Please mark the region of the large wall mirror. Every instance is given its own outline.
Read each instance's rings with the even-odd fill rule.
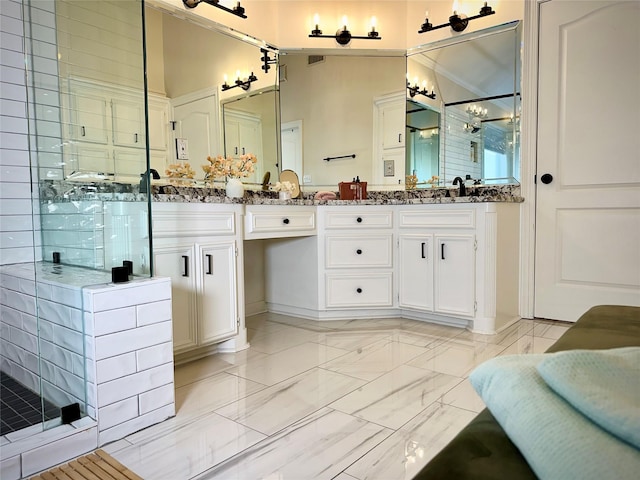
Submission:
[[[322,52],[282,52],[280,82],[283,168],[295,170],[302,185],[310,190],[326,189],[336,191],[339,182],[350,181],[356,177],[370,184],[370,189],[382,184],[395,185],[404,184],[404,98],[406,59],[402,53],[391,56],[353,55],[326,55]],[[387,167],[386,176],[383,168],[385,159]]]
[[[406,169],[408,175],[415,174],[419,186],[431,186],[433,176],[439,177],[438,185],[449,184],[458,176],[473,183],[491,184],[500,183],[518,183],[520,176],[519,121],[520,115],[520,62],[521,32],[520,21],[498,26],[415,48],[409,51],[407,57],[407,78],[410,86],[418,86],[418,92],[407,89],[407,146]],[[425,94],[436,94],[434,99]]]

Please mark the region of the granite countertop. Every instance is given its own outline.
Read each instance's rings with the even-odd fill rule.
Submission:
[[[447,188],[443,187],[430,189],[369,191],[366,200],[314,200],[315,192],[303,192],[300,198],[288,200],[279,200],[277,191],[247,190],[243,198],[226,198],[223,188],[194,186],[164,185],[158,184],[151,186],[152,202],[208,203],[256,205],[373,205],[436,204],[497,202],[512,203],[524,202],[519,185],[489,185],[467,186],[467,197],[458,197],[458,188]],[[45,181],[40,184],[40,198],[41,202],[105,201],[143,202],[147,200],[147,193],[140,193],[138,185],[124,184],[113,182],[92,182],[83,184],[65,181]]]

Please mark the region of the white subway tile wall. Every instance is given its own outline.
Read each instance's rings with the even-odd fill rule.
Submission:
[[[34,228],[32,216],[31,187],[27,114],[27,89],[25,69],[24,35],[22,1],[3,0],[0,13],[0,195],[2,206],[0,210],[0,265],[12,263],[29,262],[35,259],[33,235]]]
[[[68,459],[55,455],[55,448],[78,455],[175,415],[174,382],[170,279],[158,277],[114,285],[105,283],[105,272],[93,272],[96,277],[94,286],[83,288],[53,283],[23,265],[2,266],[0,273],[0,296],[3,310],[0,367],[16,379],[38,390],[38,374],[42,376],[43,396],[61,406],[76,401],[84,405],[86,391],[86,413],[97,421],[76,431],[64,425],[57,434],[42,432],[27,438],[13,434],[2,437],[3,451],[2,478],[19,478]],[[34,299],[36,290],[56,300],[41,300],[40,339],[40,364],[37,356],[36,319],[32,313],[36,306],[28,299]],[[86,270],[65,265],[66,274],[61,278],[74,278],[74,270],[88,275]],[[84,450],[78,445],[81,438],[86,446]]]
[[[464,130],[464,126],[469,120],[469,115],[461,111],[458,112],[450,108],[446,115],[445,121],[446,134],[440,136],[444,138],[444,147],[442,144],[440,150],[446,152],[446,157],[441,161],[440,170],[445,172],[445,183],[451,183],[455,177],[459,176],[464,180],[467,174],[476,179],[482,177],[482,154],[483,148],[481,135],[472,135]],[[471,154],[471,141],[478,142],[478,155],[476,163],[470,162]]]

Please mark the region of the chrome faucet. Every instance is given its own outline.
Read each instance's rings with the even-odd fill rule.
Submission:
[[[455,177],[453,181],[453,185],[455,185],[459,184],[459,196],[462,197],[466,196],[466,189],[464,180],[460,177]]]

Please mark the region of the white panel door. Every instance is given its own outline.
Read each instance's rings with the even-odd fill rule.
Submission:
[[[640,2],[584,1],[553,1],[540,4],[540,33],[539,76],[535,291],[535,317],[574,321],[591,306],[599,304],[640,305],[640,157],[637,139],[640,123]]]
[[[176,163],[175,144],[175,138],[182,138],[188,141],[188,157],[185,161],[189,162],[196,173],[196,179],[204,179],[204,173],[201,166],[208,163],[207,156],[216,156],[223,153],[219,145],[220,131],[218,121],[218,104],[216,95],[211,95],[195,99],[190,95],[186,97],[179,97],[173,100],[173,118],[175,123],[173,153],[170,163]]]
[[[302,164],[302,120],[291,122],[281,124],[281,139],[282,161],[282,170],[292,170],[297,173],[299,177],[302,176],[303,169]]]

